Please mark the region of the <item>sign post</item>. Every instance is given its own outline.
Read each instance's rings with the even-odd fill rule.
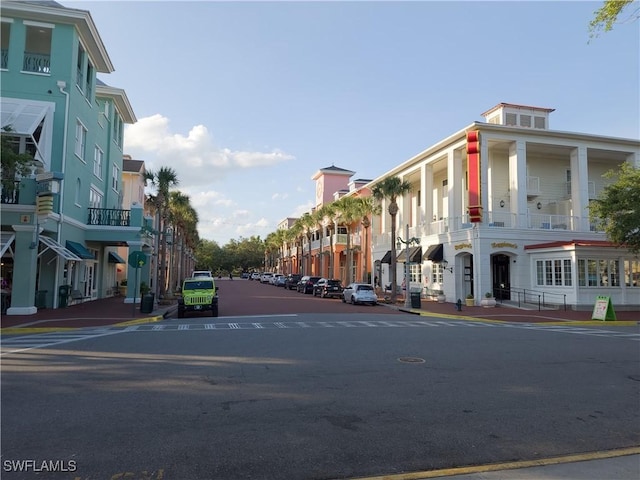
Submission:
[[[135,316],[137,295],[138,288],[139,290],[138,277],[139,269],[146,264],[146,256],[143,252],[139,251],[134,251],[129,254],[128,259],[128,263],[131,267],[135,269],[135,283],[134,288],[133,311],[133,315]]]
[[[612,321],[616,320],[615,312],[609,296],[597,296],[592,315],[592,320]]]

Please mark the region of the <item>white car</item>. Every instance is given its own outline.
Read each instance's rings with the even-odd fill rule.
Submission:
[[[281,277],[283,277],[283,275],[281,274],[273,274],[269,280],[269,283],[272,285],[276,285],[277,280]]]
[[[376,305],[377,303],[377,296],[373,287],[369,284],[357,283],[353,283],[345,287],[343,291],[342,302],[349,302],[353,304],[360,304],[358,303]]]
[[[193,271],[191,278],[200,277],[207,277],[212,278],[212,272],[210,271]]]
[[[261,276],[262,275],[258,272],[252,272],[250,276],[250,280],[260,280]]]
[[[273,273],[269,272],[263,272],[260,278],[260,282],[263,283],[269,283],[270,279],[273,275]]]

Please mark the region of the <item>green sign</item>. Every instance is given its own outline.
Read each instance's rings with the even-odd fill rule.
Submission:
[[[597,296],[592,315],[592,319],[596,320],[611,321],[611,320],[616,321],[616,316],[609,296]]]
[[[137,269],[141,267],[146,264],[146,256],[143,252],[139,251],[134,251],[129,254],[128,259],[128,264],[132,267]]]

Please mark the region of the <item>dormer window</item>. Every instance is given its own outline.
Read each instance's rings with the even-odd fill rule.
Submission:
[[[518,126],[523,128],[548,129],[548,119],[549,115],[554,109],[545,108],[503,103],[501,103],[481,115],[485,117],[487,123],[492,124],[510,126]]]

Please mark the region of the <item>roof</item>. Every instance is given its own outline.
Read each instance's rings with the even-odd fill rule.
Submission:
[[[566,247],[583,247],[590,248],[588,247],[603,248],[618,248],[622,245],[604,240],[571,240],[567,241],[557,241],[523,246],[525,250]]]
[[[531,110],[536,110],[543,111],[549,113],[555,111],[555,109],[543,107],[539,107],[523,105],[507,103],[500,103],[480,115],[485,116],[491,113],[501,108],[507,107],[508,108],[526,109]]]
[[[107,51],[89,11],[77,9],[68,8],[54,1],[2,1],[2,16],[14,16],[29,20],[62,24],[69,24],[74,25],[97,72],[110,73],[114,71],[114,67],[108,55]]]
[[[140,160],[135,160],[124,158],[123,161],[123,172],[142,173],[144,169],[144,161]]]
[[[119,88],[109,86],[100,81],[100,84],[96,84],[96,96],[110,98],[114,103],[124,122],[130,124],[136,123],[137,119],[125,91]]]
[[[322,168],[315,173],[310,179],[315,180],[322,175],[330,174],[335,175],[354,176],[355,172],[332,165],[330,167],[326,167]]]

